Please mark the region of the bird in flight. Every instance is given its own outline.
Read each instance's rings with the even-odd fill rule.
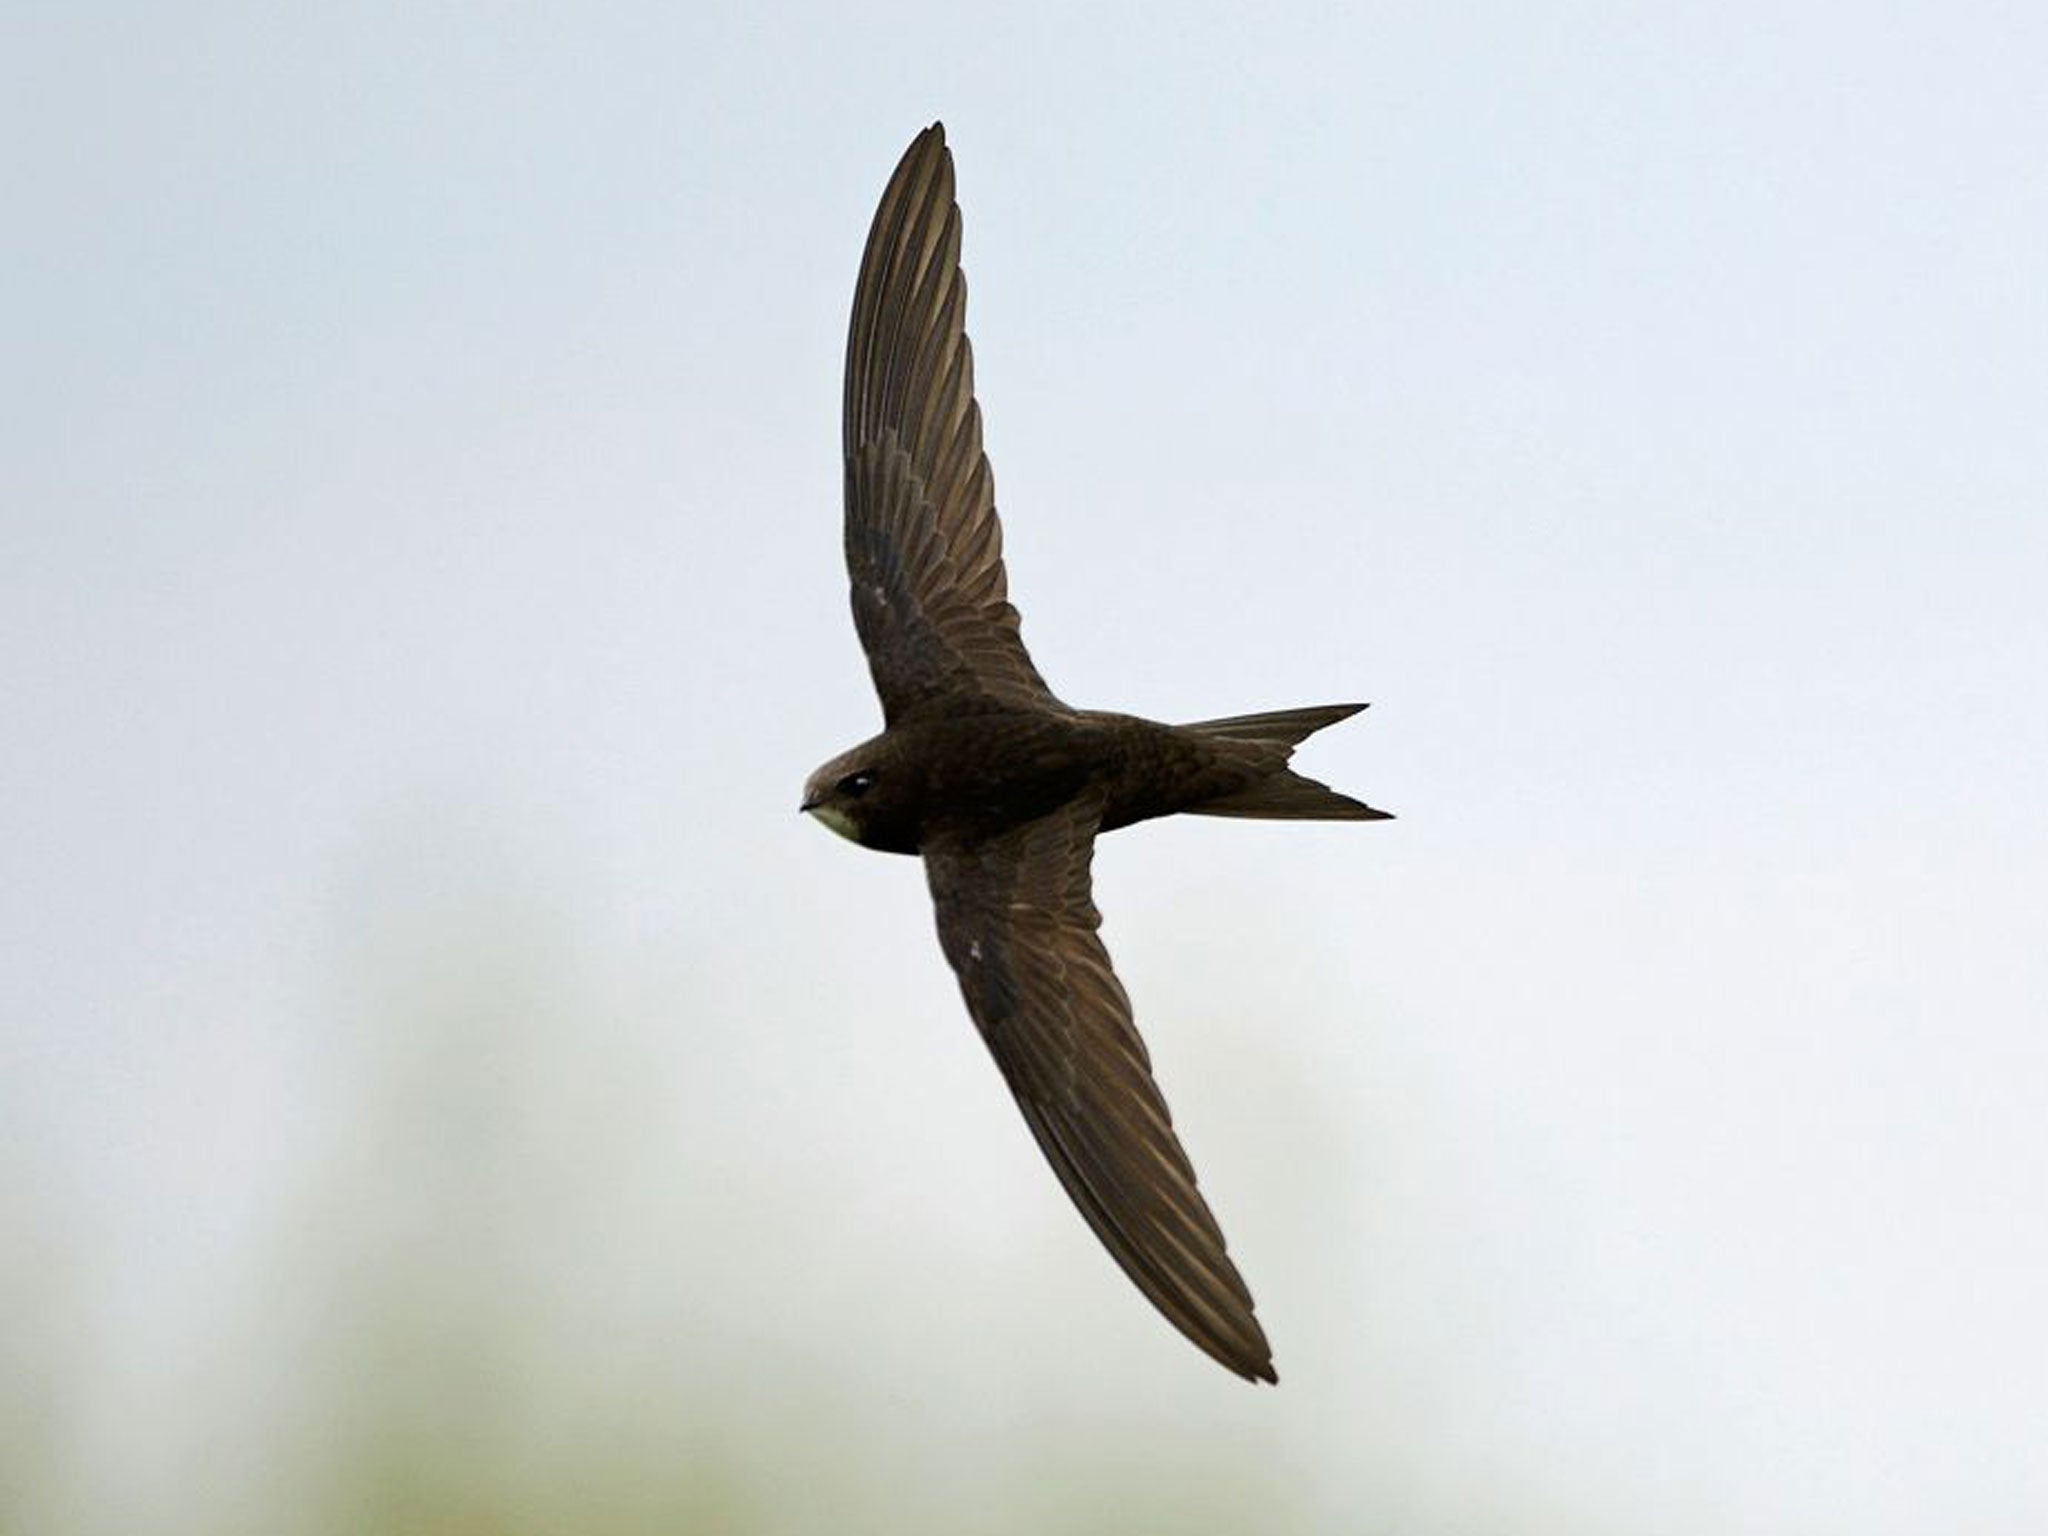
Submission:
[[[1269,1343],[1177,1137],[1099,930],[1089,868],[1097,835],[1171,813],[1291,820],[1379,821],[1389,815],[1288,769],[1289,756],[1305,737],[1366,707],[1343,703],[1174,725],[1066,705],[1051,692],[1027,654],[1007,591],[999,525],[974,391],[953,164],[937,122],[911,142],[881,198],[865,248],[852,306],[844,391],[845,549],[855,624],[884,713],[884,732],[825,763],[806,782],[801,809],[861,846],[923,858],[942,947],[972,1016],[1042,1151],[1097,1237],[1150,1302],[1193,1343],[1243,1378],[1277,1382]]]

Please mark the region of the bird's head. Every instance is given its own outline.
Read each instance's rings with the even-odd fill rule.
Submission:
[[[800,811],[814,815],[824,826],[857,843],[870,843],[869,833],[883,799],[885,767],[873,741],[831,759],[812,774],[805,785]]]

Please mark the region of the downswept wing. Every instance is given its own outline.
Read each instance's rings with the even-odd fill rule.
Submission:
[[[889,725],[936,710],[1057,704],[1024,649],[1017,611],[1009,603],[990,468],[982,448],[980,411],[974,399],[972,353],[964,331],[965,281],[959,265],[961,233],[952,162],[938,123],[912,141],[877,208],[861,267],[849,329],[844,400],[845,544],[855,622]]]
[[[1200,1194],[1133,1021],[1130,1003],[1097,932],[1101,918],[1091,899],[1091,858],[1102,806],[1099,797],[1087,796],[997,838],[969,845],[941,842],[923,851],[943,949],[958,977],[968,1007],[1046,1157],[1086,1219],[1121,1267],[1168,1320],[1210,1356],[1245,1378],[1276,1381],[1270,1347],[1253,1313],[1252,1297],[1227,1255],[1221,1231]]]

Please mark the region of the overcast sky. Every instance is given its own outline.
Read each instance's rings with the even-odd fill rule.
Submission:
[[[540,5],[29,6],[5,22],[0,659],[0,1473],[36,1533],[368,1529],[348,1490],[397,1465],[394,1527],[434,1480],[590,1520],[590,1486],[655,1529],[1817,1533],[2038,1532],[2048,1511],[2048,281],[2048,12],[2018,4],[1403,7]],[[1062,697],[1173,720],[1363,697],[1375,707],[1306,747],[1302,766],[1401,817],[1368,827],[1185,821],[1118,833],[1097,856],[1097,901],[1170,1103],[1277,1350],[1277,1391],[1233,1380],[1157,1321],[1067,1207],[958,1004],[914,864],[857,851],[794,814],[807,772],[877,726],[839,565],[838,368],[861,240],[896,156],[936,116],[956,151],[981,399],[1025,639]]]

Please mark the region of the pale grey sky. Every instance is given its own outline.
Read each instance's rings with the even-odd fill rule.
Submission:
[[[2047,18],[2027,6],[936,7],[30,7],[5,23],[5,453],[0,455],[0,1221],[0,1468],[34,1532],[362,1530],[344,1491],[392,1466],[587,1516],[586,1474],[649,1523],[773,1531],[2036,1532],[2048,1518],[2048,809]],[[1151,1317],[1064,1203],[957,1003],[914,865],[857,852],[794,815],[805,773],[876,724],[838,566],[837,369],[865,222],[903,144],[940,116],[956,151],[982,403],[1026,639],[1064,697],[1173,719],[1359,697],[1376,707],[1307,748],[1305,767],[1401,815],[1381,828],[1168,823],[1105,843],[1097,896],[1170,1101],[1277,1348],[1277,1392],[1234,1382]]]

